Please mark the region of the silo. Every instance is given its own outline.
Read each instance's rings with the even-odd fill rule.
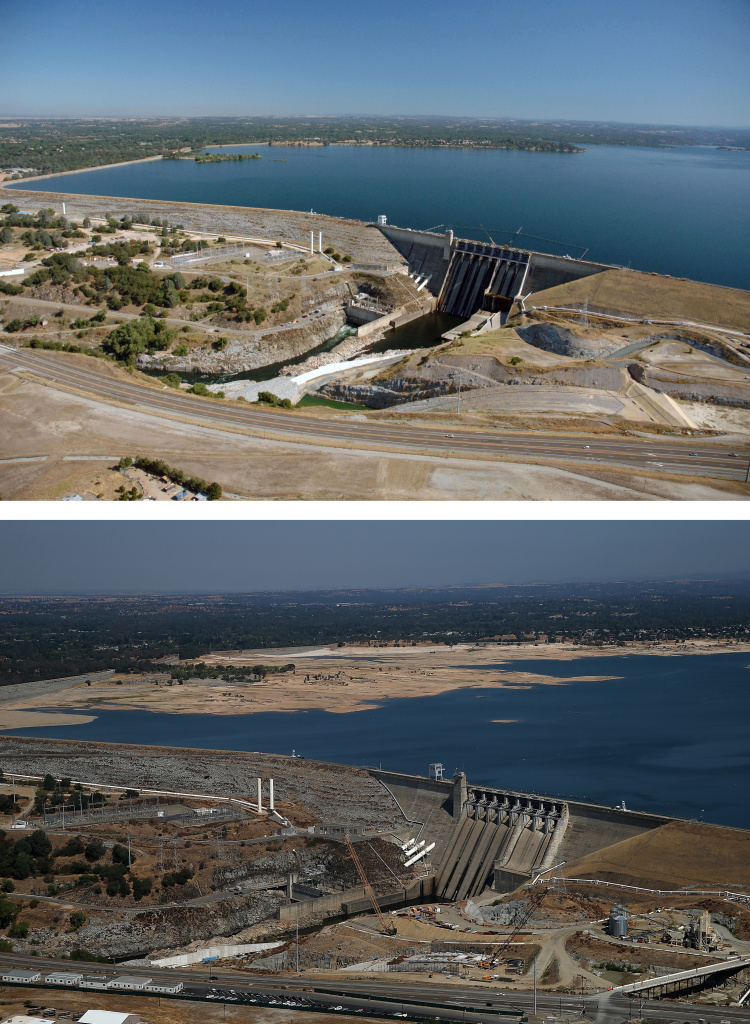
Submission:
[[[608,934],[614,937],[623,937],[628,935],[628,924],[627,909],[625,905],[621,904],[611,908],[609,917],[608,928],[607,927]]]

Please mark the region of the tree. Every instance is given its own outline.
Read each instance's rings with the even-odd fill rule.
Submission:
[[[85,217],[83,221],[83,227],[88,229],[91,225],[91,220],[87,217]]]
[[[86,845],[84,853],[87,861],[92,862],[98,861],[105,853],[105,846],[100,840],[92,840]]]
[[[80,929],[86,922],[87,918],[83,911],[78,910],[71,913],[69,920],[70,926],[73,931]]]
[[[122,457],[119,461],[119,468],[124,469],[130,467],[132,464],[132,458],[128,457]]]
[[[2,887],[3,892],[7,893],[11,893],[15,890],[15,886],[13,882],[10,878],[6,878],[3,882]]]
[[[8,931],[8,935],[12,938],[26,938],[29,931],[29,922],[24,920],[25,921],[14,921],[11,925]]]
[[[120,864],[127,865],[131,862],[135,862],[135,856],[129,853],[128,848],[120,844],[116,844],[112,851],[112,862],[115,864]]]
[[[0,896],[0,928],[8,927],[16,917],[19,911],[17,906],[11,901],[6,899],[4,896]]]
[[[43,830],[39,829],[34,831],[29,838],[30,851],[34,857],[41,857],[49,855],[52,851],[52,844],[47,834]]]
[[[47,773],[44,777],[43,781],[42,788],[47,791],[53,791],[56,787],[56,782],[54,778],[51,774]]]
[[[142,897],[151,893],[153,887],[152,878],[145,878],[133,877],[132,883],[134,899],[139,902],[142,898]]]
[[[0,231],[0,243],[5,244],[11,242],[13,237],[12,230],[7,226],[2,228],[2,231]]]
[[[223,493],[220,485],[213,481],[207,488],[206,492],[208,499],[212,501],[221,499]]]

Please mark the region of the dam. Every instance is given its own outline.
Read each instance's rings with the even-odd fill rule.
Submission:
[[[610,265],[458,238],[449,230],[442,234],[390,226],[380,223],[378,228],[406,261],[411,276],[436,297],[438,311],[468,319],[479,310],[508,314],[514,301],[528,298],[530,294],[611,269]]]
[[[480,895],[488,886],[499,893],[509,892],[562,862],[569,862],[675,820],[665,816],[469,784],[463,772],[450,781],[371,769],[371,773],[390,792],[414,828],[413,836],[436,844],[432,864],[435,898],[456,902]]]

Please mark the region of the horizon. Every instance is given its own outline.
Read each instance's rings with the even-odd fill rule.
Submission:
[[[83,115],[72,113],[0,113],[0,122],[7,119],[97,121],[140,120],[149,121],[170,120],[230,120],[278,118],[290,120],[302,118],[317,118],[334,120],[355,118],[370,119],[400,119],[471,120],[548,125],[570,124],[576,126],[586,125],[626,127],[674,128],[684,130],[750,130],[750,117],[745,124],[675,122],[657,121],[580,118],[503,115],[426,113],[413,112],[367,113],[356,112],[326,113],[285,113],[273,112],[234,114],[219,112],[197,114],[183,113],[148,113],[132,111],[122,111],[118,113],[94,113]],[[264,143],[248,143],[245,145],[260,145]]]

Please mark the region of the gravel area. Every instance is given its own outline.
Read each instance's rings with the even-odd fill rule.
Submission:
[[[68,776],[81,781],[135,788],[161,788],[255,799],[256,777],[273,778],[277,803],[292,801],[302,805],[319,820],[328,823],[354,824],[381,829],[402,828],[405,820],[391,794],[365,770],[302,758],[253,752],[221,751],[14,737],[0,737],[0,769],[7,773],[44,774],[48,772],[58,776]]]

